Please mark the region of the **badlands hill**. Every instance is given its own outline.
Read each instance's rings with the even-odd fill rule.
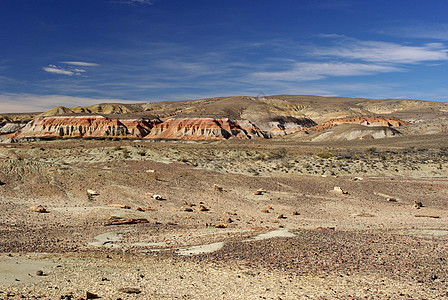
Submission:
[[[310,96],[278,95],[263,97],[234,96],[195,100],[130,104],[107,103],[83,107],[78,106],[70,108],[60,106],[37,115],[23,114],[6,115],[0,116],[0,135],[6,140],[37,138],[99,138],[182,139],[197,140],[271,138],[286,136],[293,138],[313,141],[332,140],[374,139],[401,135],[432,134],[446,133],[448,121],[448,103],[414,100],[392,99],[368,99]]]

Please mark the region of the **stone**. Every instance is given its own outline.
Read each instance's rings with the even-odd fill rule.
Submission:
[[[414,199],[414,203],[413,208],[418,209],[420,209],[422,206],[423,208],[423,206],[422,202],[415,200]]]
[[[220,186],[216,184],[213,185],[214,190],[215,190],[219,192],[223,192],[223,188]]]
[[[292,215],[298,215],[300,214],[296,211],[294,211],[293,210]]]
[[[254,195],[262,195],[266,193],[267,191],[263,189],[260,189],[256,191],[255,190]]]
[[[334,189],[334,191],[339,193],[342,194],[348,194],[348,192],[343,190],[341,187],[334,187],[333,191]]]
[[[87,291],[86,294],[86,299],[95,299],[100,298],[98,295]]]
[[[200,205],[199,210],[202,211],[209,211],[209,209],[203,205]]]
[[[36,270],[36,276],[44,276],[44,272],[42,270],[38,270],[37,272]]]
[[[39,205],[34,205],[36,206],[32,206],[31,205],[30,210],[34,212],[43,213],[47,212],[47,211],[43,206]]]
[[[219,224],[217,225],[213,226],[216,228],[227,228],[227,224]]]
[[[140,294],[141,292],[141,290],[137,288],[127,287],[123,288],[119,288],[118,291],[123,293],[132,294]]]
[[[154,199],[155,200],[164,200],[164,199],[161,195],[149,193],[148,192],[144,194]]]
[[[123,209],[130,209],[131,207],[126,205],[118,204],[110,204],[107,206],[111,207]]]
[[[97,196],[100,194],[97,192],[93,190],[89,189],[87,190],[87,194],[88,194],[92,196]]]
[[[279,216],[278,214],[276,218],[279,219],[285,219],[286,218],[283,214],[279,214]]]

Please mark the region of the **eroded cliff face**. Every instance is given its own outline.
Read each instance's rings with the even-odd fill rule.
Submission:
[[[16,138],[42,137],[51,138],[65,137],[76,138],[86,138],[90,137],[103,138],[111,137],[128,138],[156,138],[198,140],[217,139],[227,139],[231,138],[248,139],[256,137],[265,138],[270,137],[269,133],[264,132],[248,120],[217,119],[211,118],[197,118],[169,119],[163,122],[158,119],[113,119],[98,115],[94,116],[90,115],[84,116],[61,116],[39,117],[28,123],[16,136]]]
[[[30,122],[17,134],[16,138],[33,137],[72,137],[76,138],[97,137],[103,138],[108,137],[120,137],[141,138],[147,135],[155,125],[161,121],[157,120],[137,119],[126,119],[122,120],[116,119],[112,119],[102,116],[90,116],[63,116],[39,117]]]
[[[172,118],[156,125],[146,137],[147,138],[189,139],[193,140],[198,139],[204,140],[211,139],[227,139],[231,138],[246,139],[257,137],[265,138],[269,137],[268,133],[261,131],[258,127],[247,120],[216,119],[212,118],[186,118],[178,119]]]
[[[344,124],[354,124],[367,126],[371,127],[372,126],[397,127],[403,126],[405,125],[409,125],[410,123],[394,118],[390,118],[375,116],[373,117],[349,117],[334,119],[320,124],[312,127],[308,128],[309,131],[313,131],[318,132],[325,130],[330,129],[336,126]]]
[[[16,134],[13,138],[109,138],[113,137],[122,138],[205,140],[221,140],[233,138],[240,139],[265,138],[287,135],[303,131],[318,132],[330,129],[340,124],[354,124],[368,126],[377,126],[396,127],[409,124],[394,118],[372,117],[357,117],[336,119],[318,125],[312,120],[308,118],[275,118],[265,122],[260,126],[249,120],[238,120],[227,118],[172,118],[162,121],[157,118],[118,118],[99,115],[65,115],[63,116],[40,116],[30,122]]]

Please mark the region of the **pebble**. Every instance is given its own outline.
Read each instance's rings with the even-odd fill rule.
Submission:
[[[202,211],[208,211],[209,209],[203,205],[200,205],[199,210]]]
[[[130,294],[137,294],[141,293],[141,290],[137,288],[125,287],[127,288],[121,288],[117,290],[120,292]]]

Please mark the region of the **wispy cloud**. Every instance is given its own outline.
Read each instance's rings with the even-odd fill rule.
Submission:
[[[415,23],[417,24],[412,24],[400,25],[392,27],[385,29],[377,30],[379,33],[402,38],[417,38],[422,39],[443,40],[448,41],[448,23],[422,24]]]
[[[428,61],[435,61],[448,60],[448,48],[444,45],[440,43],[429,43],[422,46],[412,46],[402,45],[395,43],[375,41],[361,41],[354,40],[350,41],[345,41],[343,45],[327,48],[318,48],[313,51],[314,55],[329,57],[336,57],[355,60],[359,60],[371,62],[375,62],[399,64],[413,64]]]
[[[43,68],[44,71],[50,73],[65,75],[71,76],[75,75],[78,76],[87,71],[77,68],[69,69],[65,69],[61,67],[59,67],[55,65],[50,65],[48,66]]]
[[[95,63],[84,62],[74,61],[62,61],[61,63],[67,64],[70,65],[79,66],[88,67],[99,66],[99,64]]]
[[[326,62],[296,62],[290,70],[275,72],[256,72],[252,74],[256,79],[290,81],[301,81],[316,80],[326,78],[330,76],[342,76],[365,75],[388,72],[401,71],[401,69],[393,66],[385,66],[372,64],[354,63]]]

